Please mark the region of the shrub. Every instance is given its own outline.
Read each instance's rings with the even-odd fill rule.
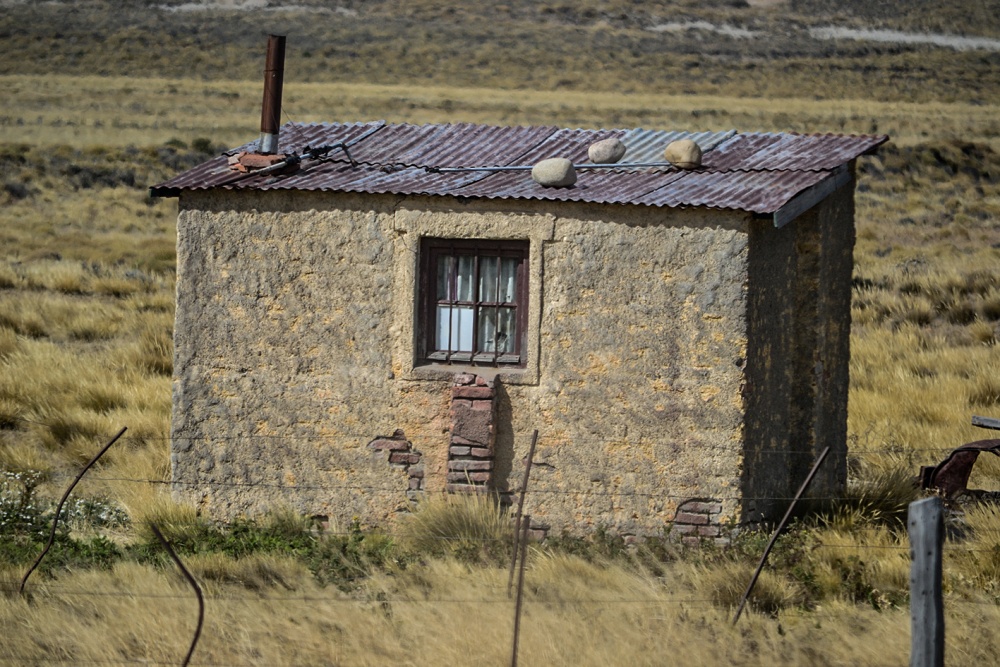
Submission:
[[[56,506],[51,500],[39,498],[35,492],[47,475],[39,471],[4,472],[0,473],[0,561],[15,564],[25,564],[34,560],[50,538]],[[96,535],[86,539],[76,539],[71,536],[71,527],[75,525],[88,528],[124,527],[128,518],[120,508],[105,499],[72,499],[63,507],[61,519],[57,525],[54,545],[40,565],[40,572],[48,573],[60,568],[97,567],[107,568],[124,555],[122,549],[102,535]]]
[[[201,560],[207,564],[212,564],[214,576],[218,581],[256,571],[251,580],[261,583],[270,576],[260,564],[270,562],[259,557],[266,555],[295,557],[301,560],[320,584],[333,584],[346,591],[356,587],[358,580],[366,578],[374,568],[405,561],[390,538],[382,533],[362,531],[359,523],[354,523],[346,534],[322,534],[311,521],[289,511],[280,511],[268,515],[260,520],[239,518],[227,525],[215,524],[190,515],[159,524],[161,531],[178,554],[203,556],[213,554],[218,557]],[[160,544],[150,531],[143,529],[142,540],[131,549],[132,555],[142,561],[166,562]],[[234,563],[249,558],[253,559],[250,564],[238,565]]]
[[[585,536],[577,536],[564,532],[558,536],[551,537],[546,542],[546,546],[549,550],[577,556],[588,562],[606,562],[619,559],[627,554],[626,546],[622,537],[603,526],[599,526],[593,533]],[[656,553],[655,549],[650,548],[649,555]]]

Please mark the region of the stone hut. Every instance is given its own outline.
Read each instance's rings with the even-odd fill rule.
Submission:
[[[727,526],[777,519],[822,448],[831,449],[810,493],[826,497],[844,488],[854,204],[855,160],[887,139],[879,136],[712,133],[373,123],[288,125],[281,128],[279,155],[257,155],[249,144],[152,188],[153,196],[179,197],[176,319],[171,463],[174,494],[212,516],[231,517],[284,506],[340,522],[385,525],[432,493],[490,493],[507,502],[522,477],[533,430],[539,433],[527,506],[537,530],[582,533],[600,526],[626,536],[677,534],[688,540],[721,538]],[[547,188],[531,178],[530,166],[550,157],[567,157],[575,166],[575,184]],[[589,168],[588,146],[613,137],[628,149],[620,164]],[[687,138],[701,147],[701,163],[678,167],[663,161],[666,145]]]

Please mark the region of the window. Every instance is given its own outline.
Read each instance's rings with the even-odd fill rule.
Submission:
[[[465,240],[425,238],[423,242],[420,287],[420,336],[425,359],[432,362],[498,366],[525,366],[525,325],[527,314],[527,241]]]

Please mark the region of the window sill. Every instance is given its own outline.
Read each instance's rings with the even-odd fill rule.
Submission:
[[[499,378],[500,382],[511,385],[532,385],[537,384],[537,376],[526,368],[501,368],[485,366],[477,366],[457,364],[438,364],[430,363],[413,367],[405,379],[420,381],[451,381],[456,374],[468,373],[481,376],[489,380]]]

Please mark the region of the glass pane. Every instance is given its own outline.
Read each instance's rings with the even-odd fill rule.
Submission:
[[[519,259],[515,258],[504,258],[501,263],[500,278],[500,297],[498,300],[502,302],[511,303],[515,301],[516,289],[516,276]]]
[[[480,264],[479,287],[479,302],[496,302],[499,257],[480,257]]]
[[[479,329],[477,339],[477,350],[481,352],[512,353],[515,348],[516,331],[515,308],[499,308],[486,306],[479,309]]]
[[[495,307],[480,307],[479,312],[479,329],[477,339],[477,350],[481,352],[494,352],[494,338],[496,331],[496,311]]]
[[[503,353],[513,353],[515,350],[515,343],[517,335],[516,327],[515,308],[498,308],[497,341],[498,352]],[[512,298],[507,300],[513,300],[513,296]]]
[[[443,255],[438,257],[437,272],[437,283],[436,300],[453,300],[451,277],[453,275],[455,259],[453,256]]]
[[[474,286],[473,282],[474,274],[474,256],[458,256],[457,279],[457,294],[456,299],[459,301],[474,301]]]
[[[435,345],[438,350],[459,351],[472,351],[473,325],[473,307],[455,307],[438,305],[437,310],[436,337]]]

